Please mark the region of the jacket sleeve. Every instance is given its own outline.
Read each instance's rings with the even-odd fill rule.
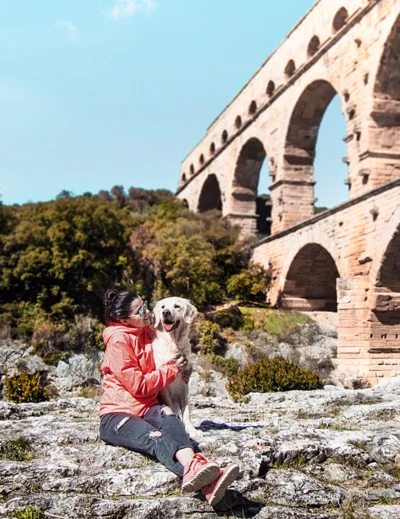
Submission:
[[[111,346],[108,358],[108,367],[117,379],[132,396],[137,397],[142,397],[155,395],[175,379],[178,374],[178,369],[176,365],[173,361],[169,362],[152,372],[145,374],[142,372],[135,354],[130,345],[121,341],[117,341]]]

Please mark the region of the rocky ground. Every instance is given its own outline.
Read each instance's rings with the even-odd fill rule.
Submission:
[[[235,459],[241,466],[241,477],[228,491],[224,500],[213,510],[199,494],[181,494],[179,479],[154,461],[138,454],[103,444],[98,437],[98,401],[87,398],[66,398],[38,404],[14,404],[0,401],[0,517],[51,518],[78,519],[82,518],[135,519],[179,518],[208,519],[220,517],[268,519],[302,518],[306,519],[363,518],[400,519],[400,378],[370,389],[352,390],[327,385],[323,391],[251,394],[248,404],[234,404],[227,398],[198,396],[192,400],[194,424],[205,432],[200,446],[205,454],[223,464]],[[10,460],[18,449],[9,440],[26,437],[24,461]]]
[[[328,384],[323,391],[251,394],[248,403],[233,404],[226,393],[224,377],[201,355],[193,356],[195,370],[190,381],[193,421],[205,434],[200,446],[205,454],[224,465],[234,459],[241,465],[241,477],[228,491],[224,500],[213,510],[199,494],[181,494],[179,479],[153,460],[120,448],[105,445],[98,437],[98,396],[101,378],[99,368],[103,353],[73,355],[65,362],[49,367],[25,344],[16,342],[0,344],[0,376],[10,376],[20,369],[44,372],[53,390],[54,399],[45,403],[16,405],[0,399],[0,517],[23,519],[99,519],[229,518],[286,519],[290,518],[313,519],[400,519],[400,378],[369,389],[344,389],[343,385],[351,387],[354,381],[335,371],[336,329],[336,314],[312,313],[313,321],[281,341],[269,340],[265,334],[255,333],[235,340],[228,345],[226,356],[233,356],[242,365],[251,360],[251,352],[264,351],[270,356],[279,355],[324,373]]]

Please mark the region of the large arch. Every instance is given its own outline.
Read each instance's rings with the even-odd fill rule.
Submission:
[[[328,106],[337,93],[336,89],[327,81],[323,79],[317,79],[312,82],[303,90],[295,105],[290,117],[283,148],[283,160],[281,172],[274,186],[272,186],[274,207],[273,219],[275,232],[289,227],[314,216],[314,163],[318,132],[325,112]]]
[[[332,256],[324,247],[317,243],[310,243],[303,246],[294,257],[287,273],[282,292],[282,306],[288,308],[302,310],[314,310],[337,311],[337,304],[336,281],[340,276],[335,261]]]
[[[257,197],[261,169],[266,158],[266,151],[261,141],[257,137],[252,137],[242,147],[238,157],[235,169],[232,188],[232,202],[231,207],[232,213],[246,217],[253,216],[257,219],[255,232],[268,235],[270,234],[270,204],[266,199]]]
[[[371,113],[372,122],[369,134],[369,145],[368,154],[372,161],[368,172],[372,177],[372,186],[376,186],[400,177],[400,45],[400,17],[398,15],[384,44],[373,88],[373,105]]]
[[[369,298],[371,347],[376,350],[384,347],[395,348],[400,352],[400,206],[393,215],[375,250],[373,266],[371,270],[371,285]]]
[[[222,211],[222,201],[221,192],[218,180],[215,174],[210,174],[206,179],[202,187],[199,199],[197,210],[200,212],[205,212],[211,210],[217,210]]]
[[[395,233],[385,251],[375,283],[371,288],[372,295],[369,299],[370,305],[370,314],[368,319],[370,331],[370,346],[369,353],[377,354],[400,353],[400,222]]]

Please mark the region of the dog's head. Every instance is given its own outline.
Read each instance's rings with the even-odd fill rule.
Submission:
[[[186,299],[178,297],[168,297],[157,302],[153,310],[154,316],[154,327],[167,332],[170,333],[193,321],[197,314],[197,309]]]

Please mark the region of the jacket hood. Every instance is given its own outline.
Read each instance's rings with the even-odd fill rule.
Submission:
[[[119,323],[112,323],[104,329],[103,334],[103,339],[106,345],[109,341],[112,336],[116,334],[120,334],[125,333],[133,335],[139,337],[143,334],[144,330],[150,328],[147,326],[140,328],[134,328],[123,325]]]

